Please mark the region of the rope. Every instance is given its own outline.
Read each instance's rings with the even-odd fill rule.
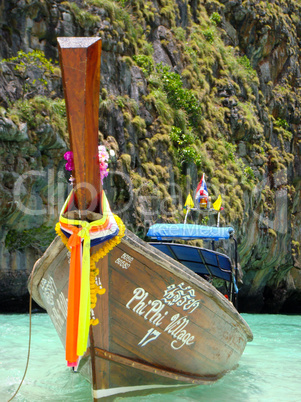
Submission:
[[[32,294],[33,280],[33,276],[35,268],[35,265],[31,273],[30,285],[30,289],[29,308],[29,333],[28,350],[27,359],[24,373],[21,381],[17,389],[13,395],[7,402],[11,401],[15,398],[19,391],[23,383],[26,376],[29,364],[30,353],[31,347],[31,337],[32,317]]]

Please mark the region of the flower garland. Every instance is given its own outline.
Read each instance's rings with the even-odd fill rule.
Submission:
[[[101,182],[103,185],[103,179],[108,176],[108,171],[109,171],[108,167],[109,155],[105,147],[100,145],[98,148],[99,165]]]
[[[116,215],[114,215],[115,220],[119,228],[119,232],[117,236],[102,243],[102,247],[91,256],[90,261],[90,285],[91,305],[91,309],[95,308],[97,300],[97,294],[105,294],[106,289],[98,287],[96,283],[96,277],[99,273],[99,269],[96,268],[96,263],[101,259],[107,255],[114,247],[120,243],[123,236],[125,232],[125,226],[120,218]],[[70,252],[72,250],[67,246],[68,238],[62,233],[59,222],[58,222],[55,227],[56,233],[60,236],[63,243]],[[90,325],[97,325],[100,321],[97,319],[90,319]]]
[[[107,151],[106,147],[102,145],[98,145],[98,150],[99,166],[101,183],[103,184],[103,179],[108,176],[109,168],[108,170],[108,165],[110,161],[110,156],[114,158],[115,154],[114,150]],[[64,158],[67,162],[65,165],[65,169],[68,171],[73,171],[74,169],[74,165],[73,152],[69,151],[64,154]]]
[[[73,152],[69,151],[64,154],[64,159],[68,162],[65,165],[66,170],[69,171],[73,171],[74,169],[74,163],[73,156]]]

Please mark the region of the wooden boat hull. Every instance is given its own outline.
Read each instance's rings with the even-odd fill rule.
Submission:
[[[99,274],[96,278],[96,286],[101,286],[107,290],[103,295],[98,296],[98,301],[92,313],[94,317],[99,319],[99,324],[90,327],[90,345],[78,368],[83,375],[89,378],[93,385],[93,395],[95,399],[129,391],[151,391],[172,387],[202,384],[214,382],[237,365],[247,341],[252,340],[252,334],[248,326],[229,301],[207,282],[179,263],[142,241],[127,230],[124,238],[111,252],[97,263]],[[33,275],[33,297],[49,314],[64,346],[65,345],[69,265],[67,249],[57,237],[42,257],[35,265]]]

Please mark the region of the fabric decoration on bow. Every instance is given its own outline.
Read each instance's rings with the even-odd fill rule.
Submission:
[[[103,216],[99,215],[100,219],[89,222],[78,219],[71,219],[66,216],[69,206],[73,202],[74,194],[73,189],[67,199],[62,209],[59,220],[59,224],[62,234],[68,238],[66,246],[71,250],[71,255],[69,275],[68,304],[66,339],[66,359],[69,366],[76,366],[78,357],[83,355],[87,348],[90,323],[90,308],[91,304],[90,285],[90,249],[94,246],[114,238],[119,232],[119,227],[113,214],[112,213],[104,191],[102,191],[101,198]]]

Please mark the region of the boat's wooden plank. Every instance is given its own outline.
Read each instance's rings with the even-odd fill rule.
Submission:
[[[133,296],[133,290],[142,285],[147,287],[151,300],[160,299],[163,295],[163,288],[168,281],[163,279],[165,271],[160,267],[156,267],[155,271],[153,270],[148,266],[142,264],[137,260],[133,260],[131,267],[127,270],[122,268],[119,264],[115,264],[115,269],[113,266],[116,260],[127,261],[121,258],[126,248],[117,246],[110,255],[111,267],[112,268],[110,285],[111,333],[111,346],[117,347],[123,344],[122,348],[115,351],[118,353],[134,353],[132,356],[151,361],[153,355],[160,360],[165,357],[157,355],[155,349],[166,350],[170,349],[170,354],[167,358],[166,365],[172,362],[172,364],[179,364],[179,368],[183,366],[183,359],[197,362],[193,368],[197,374],[199,366],[199,362],[203,362],[203,366],[211,366],[214,373],[224,370],[219,366],[224,357],[216,356],[214,359],[214,354],[219,355],[221,347],[226,356],[224,366],[225,370],[232,367],[241,355],[223,343],[221,339],[214,339],[213,335],[208,333],[198,326],[194,318],[189,324],[191,333],[196,333],[205,338],[202,340],[207,343],[206,353],[212,353],[210,357],[204,357],[201,351],[196,352],[195,346],[191,346],[191,352],[186,346],[180,351],[173,351],[169,345],[173,340],[169,333],[162,345],[158,343],[160,338],[161,343],[163,338],[161,335],[155,343],[149,343],[148,348],[149,352],[146,357],[142,352],[143,348],[136,347],[147,331],[146,322],[137,314],[133,314],[133,312],[125,306]],[[178,311],[173,307],[169,307],[169,311],[171,315]],[[148,260],[148,265],[157,265]],[[129,273],[129,278],[125,277],[125,273]],[[137,356],[137,351],[141,350],[141,354]],[[158,281],[164,284],[158,285]],[[127,250],[129,254],[130,256],[131,251]],[[158,276],[156,270],[160,272]],[[159,325],[158,330],[162,330]],[[151,275],[152,281],[149,280]],[[158,288],[160,296],[158,296]]]
[[[189,322],[189,331],[195,335],[195,342],[201,342],[202,347],[206,344],[206,349],[200,352],[199,348],[188,348],[186,345],[179,350],[173,350],[171,344],[174,340],[170,334],[164,333],[164,328],[156,327],[160,334],[158,338],[143,347],[139,347],[139,343],[147,333],[149,329],[153,328],[151,324],[145,322],[137,317],[132,317],[121,305],[113,304],[117,308],[111,311],[117,313],[120,318],[112,319],[111,328],[112,339],[110,348],[120,354],[130,355],[134,359],[138,359],[156,364],[161,364],[167,367],[172,367],[176,370],[182,370],[189,373],[202,375],[209,374],[215,375],[224,370],[217,361],[209,358],[206,355],[216,352],[210,343],[206,337],[202,337],[202,333],[197,333],[194,323]],[[158,351],[164,351],[164,353],[158,353]],[[119,331],[122,327],[122,333]]]
[[[63,37],[58,39],[60,57],[62,72],[64,92],[65,97],[71,150],[73,153],[75,169],[73,173],[75,178],[75,190],[79,210],[95,210],[97,205],[97,196],[101,190],[101,186],[99,170],[98,147],[98,123],[100,80],[101,42],[100,38],[73,38]]]
[[[220,308],[219,312],[224,311],[226,316],[230,317],[234,320],[234,324],[249,341],[253,340],[253,335],[248,325],[235,308],[228,300],[221,295],[222,294],[206,281],[190,270],[170,257],[155,249],[150,245],[144,242],[136,236],[130,231],[126,231],[126,235],[122,241],[122,245],[125,245],[132,250],[137,252],[140,254],[145,255],[164,269],[175,274],[179,278],[190,281],[195,286],[201,289],[206,295],[206,301],[208,297],[213,303],[215,305],[217,304]]]
[[[97,296],[98,300],[96,306],[93,311],[94,316],[99,319],[99,324],[93,328],[94,345],[104,350],[109,350],[110,346],[109,345],[109,299],[110,289],[108,267],[108,256],[103,257],[96,265],[99,270],[99,274],[96,278],[96,283],[106,289],[106,292],[102,295]],[[94,387],[96,389],[106,389],[110,387],[110,366],[111,364],[109,360],[96,358],[95,361],[95,367],[96,373],[98,373]],[[101,246],[101,245],[94,248],[95,253]]]
[[[46,308],[44,305],[39,292],[38,287],[41,281],[44,277],[49,268],[53,263],[57,266],[57,259],[59,259],[62,252],[64,256],[67,252],[66,249],[60,238],[57,236],[50,245],[40,259],[36,261],[32,273],[33,277],[32,295],[34,299],[41,307]],[[30,283],[29,284],[29,288],[31,288]],[[30,279],[31,282],[31,276]]]
[[[176,382],[189,382],[195,384],[201,384],[211,382],[217,381],[217,376],[193,376],[189,374],[182,372],[178,372],[172,369],[167,369],[158,365],[156,366],[140,362],[136,360],[132,359],[116,354],[102,350],[98,348],[95,348],[95,355],[100,358],[121,364],[126,367],[134,368],[146,372],[151,373],[174,380]]]
[[[120,363],[111,362],[111,372],[110,376],[111,376],[110,388],[121,387],[137,386],[154,385],[176,386],[182,384],[188,386],[192,386],[199,385],[196,383],[190,383],[190,385],[186,382],[163,376],[158,373],[149,372],[141,370],[137,367],[130,367]],[[211,382],[209,378],[207,382],[205,379],[200,383],[205,384],[212,383],[214,379]]]
[[[138,358],[148,361],[152,361],[152,357],[157,355],[157,348],[164,350],[170,349],[171,337],[161,345],[150,342],[148,346],[148,352],[137,356],[137,344],[147,331],[144,320],[138,321],[139,315],[133,314],[128,318],[130,311],[125,306],[133,296],[133,290],[139,287],[144,286],[151,300],[162,299],[164,289],[171,283],[177,283],[178,279],[172,272],[166,270],[157,264],[149,260],[147,256],[129,248],[126,244],[120,244],[106,257],[98,263],[100,270],[99,278],[107,291],[104,295],[98,296],[98,302],[95,311],[95,315],[100,318],[100,324],[93,329],[97,346],[102,345],[103,349],[108,350],[113,347],[115,352]],[[203,374],[208,374],[208,368],[211,367],[214,374],[232,367],[237,362],[245,343],[245,336],[236,354],[232,349],[236,347],[236,339],[242,329],[228,322],[229,318],[223,310],[218,312],[222,317],[215,314],[206,298],[201,289],[196,289],[194,284],[185,281],[185,285],[190,285],[199,293],[196,298],[201,300],[200,306],[192,314],[195,319],[188,324],[193,326],[191,333],[195,331],[207,346],[204,352],[191,345],[191,357],[189,351],[176,359],[180,362],[189,360],[196,361],[194,371],[201,367],[207,367]],[[59,285],[61,292],[64,287],[67,298],[68,263],[66,257],[59,256],[56,261],[52,261],[46,276],[51,275]],[[99,365],[98,372],[103,374],[97,378],[101,379],[100,388],[106,387],[111,383],[110,376],[112,371],[110,367],[111,363],[101,359],[96,359]],[[124,253],[135,257],[129,268],[125,269],[120,262],[127,260],[122,257]],[[213,356],[220,353],[221,348],[223,356],[216,356],[222,360],[227,356],[227,365],[221,365],[218,359]],[[109,282],[107,265],[109,258],[111,266],[111,278]],[[173,306],[169,306],[170,315],[177,313],[177,309]],[[219,322],[223,318],[222,333],[221,335]],[[110,305],[111,321],[108,325],[109,310]],[[49,312],[52,316],[52,309],[50,305]],[[112,329],[109,338],[109,329],[110,325]],[[184,369],[180,363],[178,369]],[[111,347],[108,341],[111,336]],[[57,332],[65,332],[63,328]],[[137,338],[137,333],[140,333],[140,338]],[[163,363],[159,358],[158,363]],[[188,348],[184,345],[183,350]],[[120,258],[119,263],[115,263]],[[162,330],[159,325],[158,330]],[[171,362],[166,361],[166,365]]]
[[[174,340],[170,334],[163,332],[167,325],[155,327],[161,333],[156,341],[147,345],[143,348],[139,348],[138,344],[149,329],[153,327],[150,323],[146,322],[138,317],[134,317],[126,310],[122,304],[115,302],[111,304],[116,308],[112,308],[111,337],[111,350],[117,351],[115,353],[130,355],[134,358],[142,359],[148,361],[152,361],[157,364],[161,363],[182,370],[187,364],[192,373],[206,374],[211,373],[215,374],[232,368],[237,362],[241,354],[226,345],[223,340],[212,336],[209,332],[204,331],[196,322],[190,322],[186,329],[190,331],[195,337],[195,344],[189,348],[185,345],[179,350],[173,350],[171,344]],[[158,350],[164,350],[166,357],[156,352]],[[178,346],[182,343],[177,342]]]
[[[67,309],[68,297],[68,283],[69,265],[67,255],[67,249],[64,247],[50,263],[47,270],[41,280],[38,286],[39,293],[45,307],[53,323],[65,348],[66,328]]]
[[[131,253],[131,256],[134,257],[133,266],[137,271],[134,276],[137,276],[147,274],[148,278],[143,277],[143,281],[149,285],[147,291],[152,295],[154,295],[159,286],[162,286],[162,281],[167,285],[174,282],[174,277],[171,273],[167,273],[162,267],[149,260],[146,255],[141,254],[130,249],[126,245],[121,243],[118,247],[118,249],[113,252],[117,254],[117,259],[121,257],[124,252]],[[204,309],[206,309],[212,312],[212,318],[207,324],[207,328],[214,334],[212,330],[216,326],[220,318],[224,324],[226,338],[228,332],[232,333],[234,328],[235,330],[236,337],[227,338],[227,344],[228,341],[236,347],[238,343],[245,340],[245,334],[237,323],[237,321],[223,310],[216,307],[216,303],[212,299],[207,297],[207,295],[202,292],[202,288],[198,288],[189,281],[186,280],[186,283],[201,292],[200,302],[202,309],[199,308],[195,310],[198,314],[202,314]],[[111,265],[122,274],[126,277],[127,270],[123,269],[112,259]],[[198,321],[202,322],[202,316]],[[230,303],[227,299],[225,303]],[[155,270],[151,268],[155,266]],[[151,281],[147,280],[151,277]],[[154,271],[157,274],[154,276]]]
[[[253,336],[248,326],[230,302],[225,298],[214,287],[181,264],[162,253],[158,250],[136,238],[132,233],[127,232],[130,238],[129,243],[127,239],[119,245],[124,251],[130,249],[133,255],[137,259],[143,263],[150,259],[161,267],[162,270],[166,270],[172,273],[177,277],[189,282],[193,286],[201,290],[204,294],[204,305],[213,311],[221,318],[235,327],[243,338],[247,337],[248,342],[252,340]],[[134,249],[132,247],[133,243],[138,242]],[[220,308],[219,309],[215,308],[217,304]]]

